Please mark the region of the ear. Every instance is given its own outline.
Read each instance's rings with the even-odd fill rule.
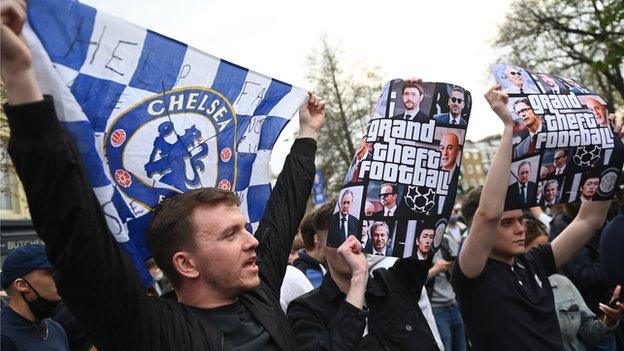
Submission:
[[[174,254],[172,258],[172,263],[174,268],[181,276],[186,278],[193,279],[199,277],[199,271],[195,262],[192,255],[188,252],[184,251],[179,251]]]
[[[32,291],[31,287],[29,285],[25,280],[21,278],[17,278],[12,284],[13,290],[17,292],[18,293],[28,293]]]
[[[315,233],[313,237],[313,243],[315,247],[320,247],[320,240],[318,234]]]

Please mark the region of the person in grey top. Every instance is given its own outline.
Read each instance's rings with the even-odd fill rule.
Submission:
[[[445,351],[461,351],[466,350],[466,342],[464,324],[460,314],[459,307],[457,303],[455,293],[450,282],[450,268],[453,262],[459,253],[463,230],[459,227],[457,217],[451,217],[440,248],[435,254],[433,259],[434,265],[428,272],[428,280],[426,286],[435,319],[444,347]]]
[[[624,311],[621,307],[617,309],[610,309],[612,313],[607,313],[599,318],[589,309],[578,290],[568,278],[560,274],[554,274],[548,277],[554,296],[555,307],[564,345],[566,351],[586,351],[587,347],[604,346],[614,343],[613,334],[617,328]],[[548,243],[548,236],[543,225],[536,220],[525,219],[526,233],[526,250]],[[614,295],[620,295],[617,290]]]

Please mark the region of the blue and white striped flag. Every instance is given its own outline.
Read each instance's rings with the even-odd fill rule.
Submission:
[[[90,181],[106,216],[111,232],[132,258],[147,286],[152,280],[144,267],[143,260],[150,256],[145,244],[144,233],[154,208],[160,201],[177,193],[201,187],[217,187],[234,191],[242,198],[241,208],[255,231],[262,216],[271,190],[268,164],[273,146],[281,131],[307,97],[305,91],[207,54],[186,45],[74,1],[66,0],[28,0],[28,24],[24,34],[34,54],[37,78],[45,93],[53,95],[58,117],[77,142]]]

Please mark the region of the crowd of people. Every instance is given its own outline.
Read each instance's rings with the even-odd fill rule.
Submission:
[[[206,187],[174,196],[157,207],[145,235],[153,260],[147,263],[157,284],[146,290],[134,268],[109,231],[105,217],[89,183],[76,146],[56,118],[53,98],[43,95],[35,79],[32,55],[21,35],[27,5],[21,0],[2,1],[1,72],[8,102],[4,107],[11,131],[9,152],[25,190],[34,227],[46,246],[32,245],[16,249],[3,261],[1,283],[10,300],[1,310],[2,350],[481,350],[622,350],[624,304],[618,302],[624,273],[622,229],[624,218],[624,197],[621,187],[615,201],[582,201],[580,205],[504,210],[510,192],[525,204],[537,204],[537,199],[528,199],[523,174],[530,171],[531,164],[518,165],[518,188],[507,189],[513,153],[525,152],[512,146],[513,120],[507,107],[508,97],[498,84],[485,93],[485,98],[504,126],[501,141],[483,186],[469,192],[449,221],[439,250],[428,260],[426,251],[404,258],[386,257],[388,228],[372,220],[362,235],[348,216],[353,194],[345,191],[339,199],[339,211],[334,214],[334,201],[307,213],[308,200],[314,177],[317,142],[325,116],[325,101],[311,92],[299,111],[300,130],[273,189],[263,218],[254,234],[247,231],[246,220],[239,208],[241,200],[232,192]],[[372,214],[394,215],[398,190],[390,183],[380,188],[380,208],[365,209]],[[419,84],[406,84],[408,105],[403,119],[424,119],[418,107],[423,94]],[[456,113],[464,98],[464,90],[452,90],[449,115],[435,117],[449,123],[465,123]],[[328,245],[331,222],[347,237],[338,245]],[[434,230],[426,227],[418,236],[427,252],[432,245]],[[505,73],[517,80],[516,89],[523,92],[522,78],[511,70]],[[365,159],[369,146],[363,141],[356,160]],[[444,144],[456,148],[458,142],[448,139]],[[622,127],[619,123],[614,130],[622,138]]]

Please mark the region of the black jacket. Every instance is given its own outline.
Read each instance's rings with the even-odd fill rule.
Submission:
[[[86,176],[77,150],[71,138],[64,132],[56,118],[51,97],[44,101],[18,106],[5,106],[11,129],[10,152],[17,172],[25,188],[32,219],[38,234],[47,244],[48,256],[57,270],[54,277],[66,305],[80,322],[88,337],[99,350],[218,350],[225,349],[222,333],[195,309],[184,305],[175,300],[148,297],[136,272],[109,232],[103,213]],[[264,326],[281,350],[295,350],[293,335],[279,303],[279,294],[293,238],[304,214],[315,172],[314,159],[317,143],[311,139],[298,139],[294,144],[267,205],[264,217],[255,233],[261,243],[258,248],[261,284],[256,290],[241,296],[240,301],[255,318]]]
[[[345,301],[346,295],[340,291],[328,272],[325,276],[320,288],[314,290],[292,301],[288,308],[288,317],[298,344],[301,350],[406,350],[414,351],[423,350],[438,350],[437,344],[418,303],[431,261],[420,261],[414,258],[398,259],[393,267],[376,269],[368,282],[365,297],[368,310],[364,312]],[[368,334],[362,337],[368,319]]]

